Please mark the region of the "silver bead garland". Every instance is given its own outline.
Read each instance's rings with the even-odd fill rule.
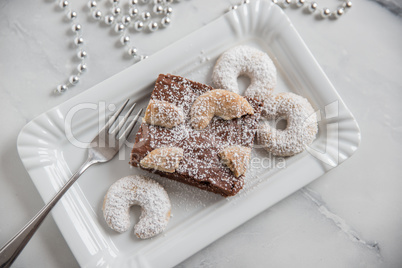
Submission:
[[[128,10],[120,8],[120,0],[109,0],[109,9],[106,2],[102,11],[99,3],[103,0],[99,0],[97,1],[89,1],[87,5],[94,19],[104,23],[113,27],[114,31],[119,34],[120,43],[126,48],[126,53],[131,56],[136,62],[147,58],[147,56],[143,54],[134,46],[132,46],[132,39],[128,33],[131,28],[138,32],[144,31],[144,29],[147,29],[149,33],[155,32],[159,29],[168,27],[171,23],[171,16],[173,12],[173,8],[171,6],[174,0],[128,0]]]
[[[78,15],[77,12],[71,9],[69,1],[63,0],[58,2],[59,7],[65,12],[67,18],[71,25],[71,30],[74,34],[74,43],[77,50],[77,58],[80,62],[76,69],[76,71],[69,77],[67,81],[63,84],[58,85],[55,90],[55,93],[62,93],[66,91],[71,87],[72,87],[78,83],[82,74],[87,70],[87,66],[84,60],[89,56],[83,47],[84,45],[84,40],[82,36],[82,25],[78,23],[77,19]],[[96,2],[92,1],[94,5],[96,6]]]
[[[306,8],[309,13],[315,13],[319,14],[323,18],[331,18],[336,19],[340,17],[345,14],[346,10],[352,8],[352,2],[348,0],[343,0],[342,4],[337,7],[335,11],[325,7],[320,9],[318,5],[315,1],[297,0],[272,0],[273,3],[279,6],[284,9],[292,5],[298,8]],[[238,5],[233,5],[229,7],[229,11],[237,9],[239,5],[248,4],[251,0],[244,0]]]
[[[335,9],[337,10],[329,10],[331,9],[325,7],[320,9],[317,3],[313,1],[297,0],[272,0],[275,4],[279,5],[282,8],[286,8],[291,5],[293,5],[298,8],[306,8],[310,13],[314,13],[316,12],[323,18],[331,18],[336,19],[343,15],[348,8],[349,10],[352,6],[352,2],[348,0],[344,0],[341,5],[340,5]]]
[[[148,58],[148,56],[140,53],[138,49],[132,45],[132,41],[127,29],[132,28],[137,31],[142,31],[146,28],[151,33],[156,31],[161,28],[167,28],[171,23],[171,16],[173,12],[172,4],[175,0],[129,0],[129,7],[127,11],[121,9],[119,0],[110,0],[111,7],[101,10],[99,4],[100,0],[96,1],[92,0],[87,3],[92,19],[113,27],[114,31],[119,34],[120,42],[124,47],[128,47],[126,52],[137,62]],[[71,30],[74,34],[74,44],[77,49],[77,59],[81,61],[76,68],[76,72],[71,75],[65,83],[57,86],[55,90],[56,93],[62,93],[75,85],[80,81],[81,75],[87,71],[87,66],[84,60],[89,56],[84,48],[85,41],[82,35],[82,25],[77,22],[78,13],[70,8],[70,2],[67,0],[60,1],[56,1],[58,5],[65,13],[68,20],[71,24]],[[143,7],[149,5],[148,9]]]

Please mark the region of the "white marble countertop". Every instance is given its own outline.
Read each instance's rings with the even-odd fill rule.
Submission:
[[[361,129],[362,141],[359,149],[352,158],[306,187],[252,219],[181,263],[178,267],[287,267],[402,267],[402,194],[401,166],[402,134],[402,81],[402,15],[400,2],[355,0],[351,10],[338,20],[317,20],[295,8],[285,9],[287,14],[357,120]],[[16,147],[17,134],[25,124],[36,116],[74,96],[129,66],[132,62],[122,58],[122,51],[116,45],[115,37],[88,18],[84,2],[71,0],[71,5],[77,9],[84,29],[90,55],[88,62],[89,70],[77,86],[62,96],[53,96],[52,89],[69,75],[75,63],[71,61],[75,51],[68,46],[72,38],[61,13],[52,1],[39,1],[5,0],[0,3],[0,121],[3,125],[0,137],[0,246],[14,234],[43,206],[43,202],[19,158]],[[150,55],[222,15],[234,1],[190,0],[175,4],[174,17],[171,27],[152,35],[141,35],[138,40],[138,47],[145,48]],[[48,217],[15,263],[13,267],[78,267],[75,259],[52,218]],[[329,7],[336,7],[336,1],[322,0]],[[309,194],[312,190],[316,194],[316,201]]]

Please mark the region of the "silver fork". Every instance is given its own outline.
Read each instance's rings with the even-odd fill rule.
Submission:
[[[122,130],[123,127],[128,120],[135,107],[134,103],[123,118],[112,131],[111,128],[116,121],[130,100],[126,100],[125,102],[108,121],[104,127],[92,141],[89,146],[87,159],[78,170],[66,183],[52,199],[49,203],[42,208],[21,230],[0,249],[0,268],[12,266],[11,265],[29,241],[41,224],[51,210],[66,192],[83,173],[88,168],[94,164],[107,162],[115,156],[128,137],[132,130],[143,109],[140,109],[139,111],[124,130]]]

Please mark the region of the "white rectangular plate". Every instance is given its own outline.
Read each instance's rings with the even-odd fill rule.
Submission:
[[[172,218],[164,233],[152,239],[139,241],[132,232],[118,234],[108,228],[104,221],[101,208],[104,195],[111,184],[119,178],[132,174],[145,174],[141,170],[129,167],[128,162],[131,145],[124,146],[118,157],[108,163],[90,168],[80,179],[53,210],[53,217],[79,263],[83,267],[103,266],[114,267],[169,267],[177,264],[246,221],[312,181],[351,156],[358,146],[360,139],[359,129],[354,119],[282,10],[268,1],[252,1],[252,2],[224,15],[215,21],[141,62],[112,77],[36,118],[24,127],[18,139],[18,151],[25,166],[45,202],[49,200],[86,158],[86,149],[79,147],[76,141],[87,142],[97,133],[99,117],[103,118],[111,103],[118,105],[129,97],[141,107],[146,107],[155,80],[159,73],[172,73],[197,81],[210,84],[211,71],[218,56],[229,48],[241,44],[253,46],[267,52],[273,60],[278,70],[278,85],[275,92],[286,91],[295,92],[309,99],[320,115],[318,137],[306,152],[284,159],[269,157],[265,150],[253,149],[253,167],[246,175],[246,186],[236,197],[226,198],[150,174],[165,187],[172,201]],[[139,210],[133,209],[133,222],[138,219]]]

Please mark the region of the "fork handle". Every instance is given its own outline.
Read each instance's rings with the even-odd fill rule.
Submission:
[[[51,200],[51,201],[42,208],[21,230],[0,249],[0,268],[10,267],[11,265],[30,240],[37,230],[43,221],[52,209],[66,192],[82,174],[87,168],[96,163],[90,156],[85,162],[79,169],[68,181]]]

